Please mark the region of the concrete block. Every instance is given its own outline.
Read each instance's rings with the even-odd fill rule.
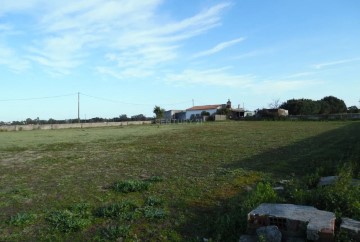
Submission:
[[[248,214],[248,232],[254,234],[254,230],[263,226],[276,225],[281,232],[284,238],[292,237],[307,238],[308,240],[321,241],[334,241],[335,219],[334,213],[319,210],[313,207],[289,204],[262,204]]]
[[[360,221],[358,221],[348,218],[342,218],[342,222],[340,226],[340,231],[343,232],[344,232],[350,236],[348,237],[350,237],[356,241],[360,241]]]

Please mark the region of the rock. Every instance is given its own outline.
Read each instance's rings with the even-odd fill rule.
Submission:
[[[261,241],[260,237],[261,238],[265,239],[266,242],[281,242],[282,236],[282,235],[277,226],[271,225],[272,226],[267,226],[258,228],[256,231],[260,241]]]
[[[325,177],[321,177],[319,182],[318,185],[318,186],[322,187],[321,186],[333,185],[332,184],[336,183],[336,181],[337,181],[339,177],[337,176],[329,176]],[[352,182],[351,182],[353,186],[357,186],[360,185],[360,180],[358,179],[352,179]]]
[[[321,177],[319,182],[318,185],[319,186],[325,186],[333,184],[337,181],[338,177],[339,176],[329,176],[325,177]]]
[[[301,237],[316,241],[334,241],[335,219],[334,213],[319,210],[310,206],[304,206],[289,204],[268,204],[264,203],[255,209],[248,214],[248,231],[251,235],[255,231],[260,227],[272,225],[276,225],[282,234],[283,238],[294,237]]]
[[[360,241],[360,222],[349,218],[342,218],[342,222],[340,226],[340,230],[341,232],[345,232],[348,236],[356,241]]]

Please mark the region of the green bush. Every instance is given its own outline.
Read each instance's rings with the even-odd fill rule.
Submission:
[[[255,189],[248,193],[244,196],[238,197],[232,200],[229,204],[225,204],[224,208],[219,213],[218,218],[214,222],[214,223],[211,227],[211,233],[213,238],[217,241],[235,241],[239,239],[240,234],[245,233],[247,225],[247,214],[252,210],[262,203],[274,203],[280,201],[280,199],[277,194],[269,183],[263,183],[259,182]]]
[[[167,212],[163,209],[162,208],[158,208],[151,206],[146,206],[140,209],[143,213],[145,218],[152,220],[161,219],[165,218],[167,216]]]
[[[46,216],[46,220],[50,223],[53,228],[62,232],[73,232],[78,231],[88,226],[91,222],[91,216],[90,205],[86,203],[80,203],[69,207],[69,208],[63,210],[59,210],[51,212]]]
[[[163,200],[157,197],[153,196],[150,196],[146,198],[145,203],[146,206],[156,206],[161,205],[163,204]]]
[[[115,203],[100,207],[96,210],[95,214],[97,217],[112,218],[119,218],[127,220],[130,220],[136,217],[136,213],[138,206],[135,204],[129,201],[122,201],[124,202]]]
[[[98,236],[100,241],[122,241],[122,239],[127,237],[129,233],[130,229],[130,226],[112,225],[105,227],[100,229],[99,232],[99,236]]]
[[[149,187],[149,182],[138,180],[128,180],[124,181],[119,181],[114,183],[111,188],[115,191],[117,192],[126,193],[142,191],[147,190]]]
[[[78,231],[84,228],[88,225],[89,225],[91,221],[87,218],[84,218],[75,213],[74,213],[69,210],[62,210],[60,211],[56,211],[52,212],[46,217],[47,221],[51,224],[53,228],[62,232],[73,232]]]
[[[8,219],[8,224],[16,226],[20,226],[31,223],[36,217],[36,215],[28,213],[19,213],[15,215],[10,217],[9,221]]]

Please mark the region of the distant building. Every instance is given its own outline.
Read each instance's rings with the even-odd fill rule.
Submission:
[[[167,120],[194,120],[194,119],[198,120],[200,119],[205,120],[204,116],[210,116],[214,119],[215,115],[219,114],[224,116],[223,120],[227,118],[234,119],[239,119],[245,117],[245,110],[239,106],[236,108],[232,108],[231,100],[228,100],[226,104],[217,104],[198,106],[194,106],[185,110],[169,110],[164,113],[164,118]]]
[[[183,110],[169,110],[164,112],[164,119],[167,120],[175,120],[173,119],[180,120],[185,120],[186,118],[186,112]]]
[[[186,119],[188,120],[196,118],[201,118],[201,113],[205,112],[209,113],[210,116],[216,114],[217,110],[222,108],[224,106],[221,104],[216,104],[214,105],[195,106],[191,107],[193,108],[186,109]]]

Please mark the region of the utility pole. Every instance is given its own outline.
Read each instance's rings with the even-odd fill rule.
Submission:
[[[78,91],[78,123],[80,123],[80,94]]]
[[[192,99],[192,105],[194,108],[194,99]]]

